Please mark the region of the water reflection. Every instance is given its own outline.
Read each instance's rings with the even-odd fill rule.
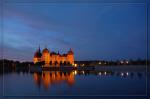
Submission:
[[[34,80],[36,84],[36,85],[40,86],[43,85],[45,89],[46,87],[46,89],[50,86],[56,84],[60,84],[65,82],[65,84],[66,82],[68,86],[70,86],[74,85],[75,81],[74,76],[74,72],[67,72],[53,71],[43,71],[42,73],[38,73],[36,72],[33,74]]]
[[[79,71],[75,70],[73,71],[69,71],[65,72],[59,71],[42,71],[41,73],[35,72],[33,74],[34,81],[36,85],[40,87],[41,85],[44,86],[45,89],[48,89],[50,86],[58,84],[58,85],[64,83],[62,84],[66,83],[69,86],[73,86],[75,83],[75,76],[83,76],[94,75],[100,77],[112,77],[127,78],[133,79],[135,77],[141,79],[143,77],[144,73],[145,72],[131,72],[125,71],[123,72],[119,71],[121,72],[113,71]]]
[[[97,75],[105,77],[106,76],[113,76],[111,77],[115,76],[118,77],[125,78],[129,77],[132,78],[137,76],[138,78],[142,78],[145,73],[146,72],[135,72],[121,71],[73,71],[77,73],[74,74],[79,75],[86,75],[84,76],[89,75]]]

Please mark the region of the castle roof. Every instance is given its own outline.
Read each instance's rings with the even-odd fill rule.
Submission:
[[[73,55],[74,53],[72,49],[70,47],[70,50],[65,54],[60,54],[59,51],[57,53],[53,51],[52,50],[51,54],[47,48],[44,48],[41,54],[40,46],[39,49],[35,52],[34,57],[35,58],[41,58],[43,53],[47,53],[51,55],[50,56],[54,55],[58,55],[62,57],[67,57],[67,55]]]
[[[58,51],[58,53],[54,52],[51,52],[50,55],[60,55]]]
[[[42,54],[41,53],[40,46],[39,49],[35,52],[34,57],[35,58],[41,58]]]
[[[49,53],[49,51],[46,47],[45,49],[43,49],[42,53]]]
[[[63,54],[60,56],[65,57],[67,56],[67,54]]]
[[[52,52],[49,54],[53,55],[57,55],[57,53],[56,52]]]
[[[34,55],[34,58],[41,58],[42,54],[38,52],[37,51]]]
[[[70,50],[68,52],[69,55],[75,54],[74,53],[73,51],[70,47]]]

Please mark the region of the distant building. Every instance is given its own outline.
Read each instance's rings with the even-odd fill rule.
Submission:
[[[70,47],[70,50],[65,54],[61,54],[58,52],[59,53],[54,52],[50,52],[47,48],[43,49],[42,54],[39,46],[39,49],[35,52],[33,60],[34,64],[36,64],[38,62],[44,62],[46,66],[53,66],[68,65],[73,65],[74,63],[74,53],[72,49]]]

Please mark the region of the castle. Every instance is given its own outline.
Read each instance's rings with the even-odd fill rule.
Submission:
[[[41,50],[39,46],[39,50],[38,48],[34,55],[33,61],[34,63],[35,64],[39,62],[44,62],[45,65],[43,66],[54,66],[69,65],[73,65],[74,63],[74,53],[72,49],[70,47],[70,50],[65,54],[60,54],[58,50],[58,53],[54,52],[51,52],[46,48],[45,47],[41,53]]]

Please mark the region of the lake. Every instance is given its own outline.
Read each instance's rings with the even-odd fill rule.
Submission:
[[[74,70],[72,71],[43,71],[39,73],[37,72],[16,72],[6,73],[0,76],[0,80],[1,87],[4,90],[0,92],[5,96],[130,96],[134,95],[141,96],[146,95],[147,79],[146,66],[97,66],[95,70],[81,71]],[[3,87],[2,84],[2,79],[3,81]]]

